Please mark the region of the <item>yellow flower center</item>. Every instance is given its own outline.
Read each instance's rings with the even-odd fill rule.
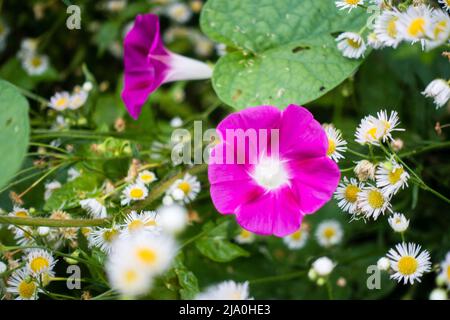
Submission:
[[[25,211],[17,211],[15,214],[16,217],[28,217],[28,213]]]
[[[156,226],[157,225],[155,220],[149,220],[146,224],[145,222],[145,226]]]
[[[352,39],[347,39],[347,41],[348,45],[349,45],[354,48],[357,49],[359,49],[361,46],[361,42],[356,41]]]
[[[334,140],[330,139],[328,139],[328,144],[327,155],[330,156],[336,151],[336,144]]]
[[[447,269],[447,278],[450,283],[450,266],[448,266]]]
[[[146,225],[140,220],[134,220],[128,224],[128,229],[131,231],[135,231],[140,229],[144,227]]]
[[[66,98],[61,98],[57,100],[55,104],[58,107],[64,107],[68,102]]]
[[[357,5],[359,2],[359,0],[345,0],[346,3],[350,5]]]
[[[124,275],[124,279],[127,284],[130,284],[136,281],[138,277],[137,273],[133,270],[127,270]]]
[[[18,288],[18,292],[20,296],[21,297],[25,299],[30,299],[34,294],[36,290],[36,285],[33,281],[27,282],[26,280],[22,280],[19,285]]]
[[[105,242],[110,243],[118,236],[118,231],[116,230],[106,230],[103,234],[103,238]]]
[[[153,180],[153,176],[149,174],[144,174],[142,175],[141,176],[141,180],[148,183],[148,182],[152,182]]]
[[[375,209],[382,208],[385,202],[383,195],[377,190],[370,190],[368,193],[368,198],[367,196],[368,202],[368,203],[371,207]]]
[[[329,227],[324,230],[323,234],[326,239],[330,239],[335,236],[336,232],[335,228]]]
[[[138,259],[145,264],[150,265],[154,264],[157,258],[157,255],[154,250],[147,248],[140,248],[139,250],[138,248],[137,255]]]
[[[249,238],[251,235],[251,233],[250,232],[246,230],[242,230],[240,234],[241,237],[245,239]]]
[[[415,273],[418,267],[418,263],[416,259],[414,257],[410,256],[403,256],[398,262],[398,266],[399,272],[403,275],[410,275]]]
[[[393,185],[400,181],[402,175],[404,171],[404,169],[402,168],[398,168],[389,173],[388,177],[389,183]]]
[[[42,60],[38,57],[33,57],[31,60],[31,64],[33,67],[37,67],[41,66],[42,62]]]
[[[353,203],[355,203],[357,200],[357,195],[360,191],[360,188],[355,185],[348,185],[345,190],[344,196],[347,201]]]
[[[191,191],[191,187],[189,183],[185,181],[181,182],[178,186],[178,188],[182,190],[185,193],[183,194],[187,194]]]
[[[419,36],[425,32],[425,19],[421,17],[414,19],[410,24],[408,28],[408,34],[414,37],[415,37]]]
[[[373,139],[376,139],[377,129],[376,127],[374,127],[370,128],[366,133],[366,136]]]
[[[446,29],[447,25],[447,21],[444,20],[437,23],[435,28],[434,31],[434,38],[437,39],[438,39],[439,35]]]
[[[397,30],[396,23],[398,19],[397,17],[394,17],[388,22],[387,27],[387,34],[392,38],[396,38],[397,34]]]
[[[40,256],[33,259],[30,264],[30,268],[31,268],[33,272],[39,272],[49,267],[49,263],[48,259],[45,258]]]
[[[134,199],[139,199],[143,197],[144,193],[145,192],[141,189],[139,188],[135,188],[130,191],[130,197]]]
[[[291,235],[291,237],[293,240],[297,240],[297,241],[301,239],[302,236],[302,232],[299,230],[295,232]]]

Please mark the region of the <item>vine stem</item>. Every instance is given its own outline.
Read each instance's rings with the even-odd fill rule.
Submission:
[[[442,143],[427,146],[417,149],[406,152],[399,155],[400,158],[406,158],[424,153],[431,151],[448,148],[450,148],[450,141]]]

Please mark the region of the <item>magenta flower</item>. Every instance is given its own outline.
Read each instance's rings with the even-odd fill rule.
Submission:
[[[298,230],[305,214],[312,214],[329,201],[339,182],[340,172],[336,163],[327,157],[328,140],[324,130],[307,109],[291,104],[283,111],[271,106],[261,106],[247,109],[230,115],[219,124],[217,130],[222,140],[211,152],[208,175],[211,186],[210,191],[212,200],[217,210],[223,214],[235,214],[237,221],[243,228],[258,234],[283,237]]]
[[[139,116],[143,105],[146,101],[151,93],[164,83],[181,80],[191,80],[206,79],[211,77],[212,71],[209,66],[202,62],[179,55],[171,52],[165,48],[160,35],[160,28],[158,16],[153,14],[145,14],[136,16],[134,25],[125,37],[124,44],[124,51],[125,83],[122,98],[130,115],[136,120]]]

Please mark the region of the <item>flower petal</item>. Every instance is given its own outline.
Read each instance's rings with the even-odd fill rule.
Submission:
[[[328,146],[328,140],[325,132],[319,123],[315,120],[310,112],[305,108],[294,105],[290,105],[283,111],[282,118],[280,125],[280,153],[282,157],[285,157],[298,159],[313,158],[325,156]]]
[[[336,189],[340,179],[340,171],[336,163],[327,157],[323,157],[321,158],[309,159],[301,161],[290,161],[288,164],[290,173],[292,188],[299,200],[300,209],[306,214],[314,213],[330,200],[333,194]]]
[[[236,217],[239,224],[245,229],[257,234],[266,235],[274,235],[281,237],[288,235],[299,229],[303,216],[299,209],[299,205],[294,194],[289,187],[285,187],[272,192],[268,192],[251,202],[243,203],[236,212]]]

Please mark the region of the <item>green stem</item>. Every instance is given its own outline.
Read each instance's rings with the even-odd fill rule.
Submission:
[[[326,283],[328,296],[329,300],[334,300],[332,285],[330,279],[327,279]]]
[[[48,105],[49,103],[50,102],[46,99],[32,92],[22,88],[14,85],[15,88],[23,95],[28,98],[36,101],[42,104],[43,105]]]
[[[348,147],[347,152],[348,152],[354,155],[365,159],[366,157],[367,159],[367,155],[360,153],[349,148]]]
[[[450,148],[450,141],[446,142],[432,145],[430,145],[417,149],[406,152],[399,154],[400,159],[401,158],[407,158],[413,156],[414,156],[432,151],[443,149]]]
[[[303,270],[299,271],[281,275],[270,276],[268,277],[251,280],[248,282],[251,284],[258,284],[271,282],[284,281],[303,276],[307,274],[307,272]]]
[[[26,226],[40,226],[68,228],[71,227],[100,227],[109,225],[111,221],[108,219],[69,219],[65,220],[45,218],[27,218],[7,216],[0,216],[0,224],[10,224]]]
[[[386,147],[381,144],[380,146],[385,153],[388,157],[393,157],[406,168],[409,173],[417,180],[417,184],[424,190],[429,192],[433,194],[444,201],[450,204],[450,199],[449,199],[437,191],[427,185],[417,173],[413,170],[394,152],[390,152]]]

